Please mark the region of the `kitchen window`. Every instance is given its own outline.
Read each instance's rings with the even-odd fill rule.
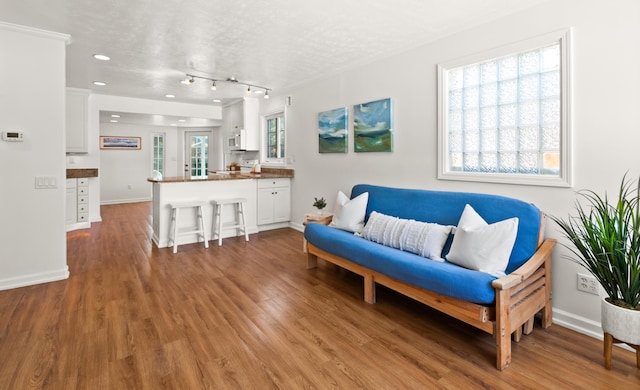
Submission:
[[[284,162],[285,154],[285,121],[284,112],[279,112],[265,117],[265,137],[266,141],[265,162]]]
[[[164,175],[165,161],[165,133],[153,133],[152,167],[152,170]]]
[[[438,175],[440,179],[477,181],[556,186],[570,186],[569,125],[569,30],[536,38],[467,58],[438,65],[439,144]]]

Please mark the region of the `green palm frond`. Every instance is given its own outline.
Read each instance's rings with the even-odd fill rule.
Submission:
[[[584,207],[577,199],[574,206],[578,215],[563,219],[551,216],[550,218],[559,225],[563,234],[573,245],[569,246],[565,245],[573,254],[570,259],[585,267],[598,281],[612,300],[621,300],[635,309],[640,303],[640,182],[639,180],[634,188],[633,182],[628,181],[625,174],[621,183],[617,197],[612,204],[606,194],[602,197],[593,191],[586,190],[578,193],[586,203]]]

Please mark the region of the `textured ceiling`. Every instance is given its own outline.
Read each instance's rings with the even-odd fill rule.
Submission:
[[[67,54],[67,86],[92,90],[97,93],[154,99],[165,99],[165,94],[173,94],[178,101],[211,105],[214,98],[226,100],[241,97],[247,87],[229,84],[220,85],[217,91],[211,91],[209,82],[198,80],[189,87],[180,83],[187,73],[218,79],[234,76],[241,81],[264,86],[277,90],[299,84],[355,65],[372,61],[538,4],[546,0],[307,0],[225,0],[0,0],[0,20],[7,22],[70,34],[72,38]],[[91,57],[98,52],[112,57],[110,62],[97,61]],[[97,80],[106,82],[108,86],[98,87],[91,83]]]

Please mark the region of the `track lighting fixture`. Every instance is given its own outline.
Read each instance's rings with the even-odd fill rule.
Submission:
[[[189,74],[186,74],[186,78],[183,80],[181,80],[181,83],[187,85],[194,83],[195,79],[200,79],[207,80],[212,82],[211,89],[213,91],[217,91],[217,82],[225,82],[247,86],[247,93],[251,92],[252,88],[256,88],[259,90],[264,90],[264,99],[269,99],[269,94],[270,88],[252,84],[239,81],[233,76],[230,77],[225,80],[217,79]]]
[[[183,84],[188,85],[189,85],[193,83],[195,81],[193,76],[187,75],[188,77],[180,82]]]

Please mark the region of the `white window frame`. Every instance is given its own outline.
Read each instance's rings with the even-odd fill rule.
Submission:
[[[156,133],[152,133],[151,152],[152,156],[151,157],[151,161],[152,175],[154,170],[156,157],[155,142],[154,142],[156,137],[161,137],[163,141],[162,155],[160,158],[162,166],[160,173],[165,176],[166,162],[166,133],[160,132]]]
[[[476,54],[437,65],[438,81],[438,179],[497,183],[565,187],[572,187],[571,140],[571,46],[571,29],[565,29]],[[560,46],[560,169],[559,175],[540,175],[516,173],[495,173],[454,171],[450,169],[449,163],[448,102],[448,87],[447,70],[483,62],[498,58],[534,50],[558,42]]]
[[[287,127],[286,110],[278,110],[280,111],[273,112],[267,115],[263,116],[262,124],[263,128],[262,134],[263,138],[262,144],[264,145],[262,156],[262,162],[269,164],[285,165],[287,152]],[[284,120],[285,125],[284,132],[284,148],[285,148],[283,156],[279,158],[268,157],[268,121],[281,116]],[[278,139],[277,144],[280,145],[279,138]]]

